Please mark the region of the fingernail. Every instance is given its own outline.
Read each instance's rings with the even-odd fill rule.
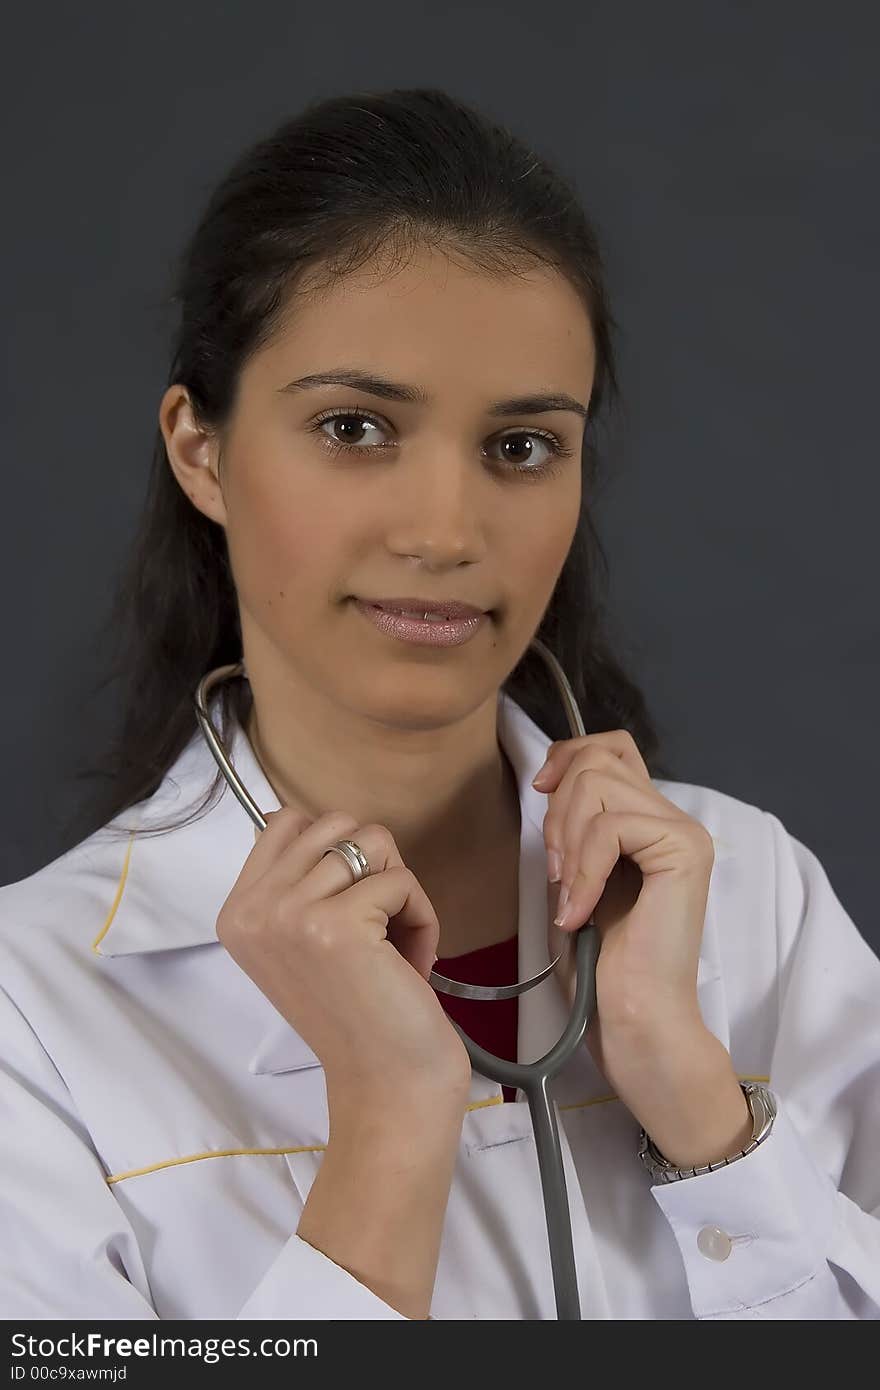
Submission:
[[[559,928],[564,928],[572,918],[572,911],[570,906],[566,908],[566,905],[569,895],[568,889],[563,885],[560,893],[556,916],[553,921]]]
[[[562,871],[562,858],[559,852],[553,849],[548,849],[549,880],[552,882],[560,882]]]

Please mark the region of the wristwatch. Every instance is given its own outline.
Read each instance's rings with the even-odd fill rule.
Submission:
[[[667,1183],[705,1174],[727,1166],[753,1152],[767,1137],[771,1131],[777,1111],[776,1098],[767,1087],[758,1083],[741,1083],[741,1088],[746,1098],[753,1120],[752,1138],[748,1145],[740,1151],[728,1157],[715,1162],[690,1168],[679,1168],[667,1160],[654,1145],[643,1128],[640,1133],[639,1156],[656,1183]]]

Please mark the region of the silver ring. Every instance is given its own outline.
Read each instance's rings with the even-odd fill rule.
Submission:
[[[371,873],[368,859],[359,845],[350,839],[340,839],[323,852],[321,858],[332,852],[336,852],[343,857],[351,870],[354,884],[367,876]]]

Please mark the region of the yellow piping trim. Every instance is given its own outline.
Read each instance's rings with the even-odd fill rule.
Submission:
[[[325,1151],[326,1145],[285,1148],[255,1149],[250,1148],[213,1151],[162,1161],[156,1164],[106,1177],[106,1182],[110,1184],[170,1167],[216,1157],[246,1155],[276,1155],[284,1153],[313,1152]],[[108,916],[100,932],[92,944],[92,950],[99,955],[98,947],[113,921],[123,894],[129,867],[136,832],[131,832],[122,871]],[[616,1093],[579,1102],[559,1106],[560,1110],[584,1108],[619,1100]],[[466,1106],[466,1112],[505,1102],[502,1094],[472,1103]],[[739,1075],[740,1081],[769,1083],[769,1076]]]
[[[143,1175],[166,1168],[202,1160],[224,1156],[253,1155],[277,1155],[287,1153],[314,1152],[324,1152],[326,1145],[271,1148],[244,1148],[204,1152],[159,1162],[155,1164],[109,1176],[105,1180],[109,1185],[129,1178]],[[502,1096],[472,1103],[465,1108],[469,1110],[501,1103]]]
[[[599,1097],[576,1103],[571,1103],[559,1106],[559,1110],[567,1110],[577,1108],[583,1108],[602,1104],[619,1100],[619,1097],[615,1094]]]
[[[105,1180],[108,1185],[130,1178],[147,1174],[167,1168],[202,1160],[225,1156],[256,1155],[277,1155],[290,1153],[321,1152],[327,1150],[325,1145],[269,1148],[242,1148],[217,1151],[209,1151],[162,1161],[155,1164],[109,1176]],[[583,1108],[618,1100],[618,1095],[609,1095],[561,1106],[560,1110]],[[469,1104],[465,1109],[469,1111],[488,1106],[503,1103],[503,1095]],[[769,1082],[769,1076],[751,1076],[739,1075],[741,1081]]]
[[[559,1106],[559,1110],[567,1110],[577,1108],[582,1108],[602,1104],[620,1099],[617,1095],[613,1094],[592,1099],[586,1101]],[[742,1082],[753,1082],[769,1084],[769,1076],[738,1074],[738,1079]]]
[[[97,954],[104,954],[98,950],[98,946],[108,930],[116,913],[123,894],[128,872],[135,835],[133,831],[130,837],[122,871],[117,887],[115,896],[107,918],[99,934],[93,942],[91,949]]]
[[[109,1176],[104,1180],[109,1184],[164,1169],[201,1160],[225,1156],[250,1155],[275,1155],[287,1153],[314,1152],[325,1151],[326,1145],[271,1148],[244,1148],[219,1151],[209,1151],[164,1161],[144,1167]]]

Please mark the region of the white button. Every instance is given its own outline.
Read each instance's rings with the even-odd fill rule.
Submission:
[[[698,1249],[706,1258],[717,1261],[725,1261],[732,1251],[732,1241],[728,1234],[719,1228],[715,1227],[705,1227],[698,1232],[697,1241]]]

